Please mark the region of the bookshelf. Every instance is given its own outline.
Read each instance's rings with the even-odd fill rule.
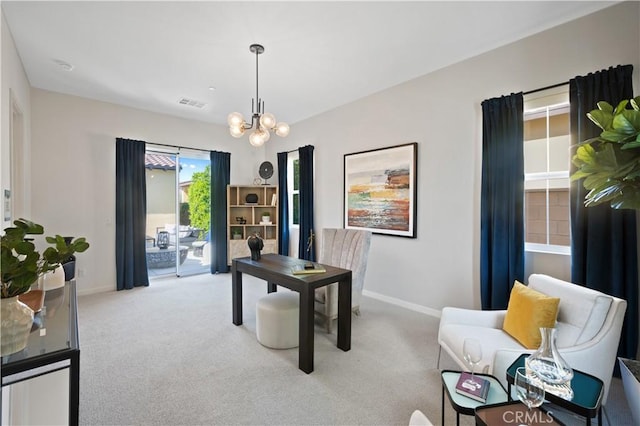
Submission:
[[[279,222],[277,205],[278,189],[277,185],[228,185],[227,190],[227,208],[228,264],[231,265],[232,258],[250,256],[250,251],[247,244],[247,238],[256,233],[263,239],[264,245],[262,253],[278,253],[278,230]],[[263,213],[269,213],[269,223],[263,220]],[[247,199],[251,200],[253,194],[255,194],[256,202],[248,202]]]

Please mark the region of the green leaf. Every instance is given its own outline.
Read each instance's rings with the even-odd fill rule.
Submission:
[[[606,141],[613,142],[621,142],[628,138],[630,136],[627,134],[621,133],[617,131],[613,130],[606,130],[601,133],[600,137]]]
[[[585,163],[589,163],[593,162],[593,158],[595,157],[595,149],[590,145],[585,145],[578,147],[578,148],[574,157],[581,161]]]
[[[611,114],[613,113],[613,106],[607,102],[605,101],[599,101],[597,104],[598,109],[604,112],[607,112]]]
[[[624,113],[615,116],[612,125],[616,132],[625,135],[626,138],[630,135],[634,135],[637,133],[636,129],[633,124],[627,117]]]
[[[619,114],[626,109],[626,107],[629,101],[627,100],[622,100],[616,107],[612,114],[616,115]]]
[[[640,147],[640,134],[638,138],[636,140],[629,142],[626,143],[620,148],[625,150],[627,149],[638,148]]]
[[[608,111],[594,110],[588,113],[587,112],[587,117],[599,127],[603,130],[607,130],[607,129],[611,128],[611,124],[613,120],[613,115]]]

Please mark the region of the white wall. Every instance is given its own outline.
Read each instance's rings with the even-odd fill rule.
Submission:
[[[0,198],[4,196],[4,189],[13,190],[12,198],[25,201],[12,204],[14,217],[29,215],[30,207],[30,189],[29,185],[30,167],[30,161],[29,157],[31,133],[30,94],[30,86],[17,51],[11,34],[3,13],[0,21],[1,59],[0,76],[1,82],[0,99],[0,141],[1,145],[0,166],[0,175],[1,179]],[[22,114],[22,129],[13,129],[22,134],[23,145],[14,149],[14,153],[22,153],[22,163],[18,169],[14,171],[22,181],[20,185],[12,181],[11,112],[11,104],[18,107]],[[3,221],[3,229],[12,223],[4,221],[4,208],[0,217]],[[21,187],[21,194],[14,193],[16,187]],[[14,164],[14,168],[19,166]]]
[[[92,246],[88,251],[78,255],[78,284],[79,294],[98,291],[115,290],[115,138],[121,137],[157,143],[231,152],[231,182],[237,184],[251,184],[257,173],[259,164],[264,160],[264,150],[252,148],[247,141],[234,139],[229,135],[226,126],[220,126],[163,115],[92,100],[36,89],[32,89],[31,105],[33,121],[32,137],[33,145],[32,166],[33,209],[32,220],[42,224],[47,234],[55,233],[63,235],[85,236]]]
[[[266,150],[251,148],[248,143],[231,138],[225,128],[36,89],[32,89],[32,217],[54,233],[86,236],[93,244],[89,251],[80,255],[79,260],[85,274],[79,277],[81,293],[115,288],[114,234],[114,139],[118,137],[228,151],[232,152],[232,184],[252,183],[261,160],[267,159],[276,164],[276,153],[309,144],[316,147],[316,228],[342,226],[343,154],[415,141],[419,142],[417,239],[376,235],[373,239],[366,288],[370,293],[435,313],[443,306],[479,307],[479,201],[481,162],[481,101],[492,97],[539,88],[614,65],[631,63],[636,67],[635,82],[638,88],[640,54],[638,26],[640,11],[638,2],[624,3],[443,69],[293,125],[290,137],[266,143]],[[556,270],[563,271],[562,260]]]
[[[267,156],[275,160],[276,153],[308,144],[315,145],[316,163],[316,228],[342,226],[343,154],[410,142],[418,141],[418,196],[417,239],[411,239],[378,235],[373,237],[365,287],[369,294],[435,313],[445,306],[479,307],[479,227],[482,131],[481,102],[486,99],[521,91],[527,91],[566,81],[573,77],[620,64],[634,64],[634,87],[639,88],[640,63],[639,2],[621,4],[413,80],[296,124],[286,140],[277,144],[267,143]],[[567,257],[553,258],[552,271],[566,271]]]

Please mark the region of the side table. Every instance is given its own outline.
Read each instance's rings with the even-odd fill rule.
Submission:
[[[574,375],[571,381],[571,387],[574,393],[572,400],[567,400],[549,392],[545,392],[545,399],[549,402],[586,418],[586,425],[590,426],[592,417],[597,415],[598,419],[598,425],[602,425],[602,410],[601,405],[603,396],[604,386],[603,381],[596,377],[578,370],[574,369]],[[511,386],[514,382],[514,378],[516,369],[525,365],[525,360],[530,354],[522,354],[512,365],[507,368],[506,375],[508,385],[509,397],[511,394]]]
[[[489,404],[494,404],[508,401],[508,396],[506,391],[498,379],[493,376],[485,374],[475,373],[475,375],[485,378],[490,382],[489,392],[485,403],[480,402],[466,396],[457,393],[455,390],[456,385],[460,376],[460,371],[444,370],[441,372],[442,384],[442,424],[445,425],[445,392],[451,405],[456,412],[456,425],[459,425],[459,415],[462,414],[471,416],[475,416],[475,408]]]
[[[545,410],[539,407],[528,410],[526,406],[519,401],[510,401],[496,404],[480,406],[476,408],[475,413],[476,425],[483,426],[499,426],[511,424],[518,425],[525,424],[529,426],[549,426],[558,425],[562,426],[565,424],[553,417],[552,413]]]

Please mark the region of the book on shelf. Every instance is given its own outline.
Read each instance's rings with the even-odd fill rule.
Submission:
[[[317,264],[309,262],[310,263],[304,264],[294,265],[292,268],[292,272],[294,275],[298,275],[313,274],[322,273],[326,272],[325,268]]]
[[[468,372],[461,372],[460,376],[455,388],[456,392],[480,402],[485,403],[489,392],[490,382],[486,379],[477,375],[472,375]]]
[[[277,198],[276,194],[272,194],[271,205],[272,206],[276,206],[277,204]]]

